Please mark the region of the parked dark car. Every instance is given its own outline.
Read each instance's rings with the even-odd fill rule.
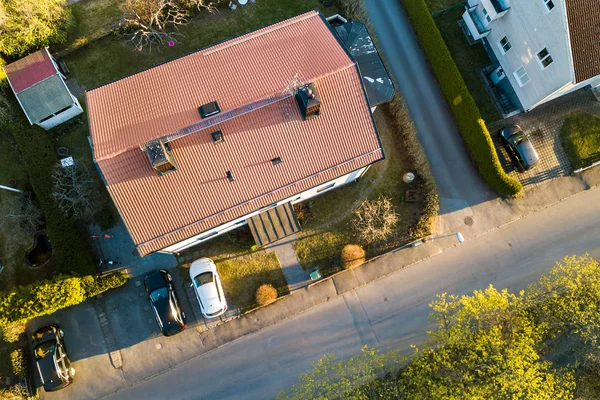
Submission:
[[[186,323],[185,313],[181,310],[177,296],[174,290],[171,275],[165,270],[160,269],[147,275],[144,280],[145,287],[148,294],[148,298],[156,318],[158,324],[164,336],[170,336],[178,333],[185,329]]]
[[[529,170],[536,166],[539,162],[539,156],[532,144],[529,138],[518,125],[511,125],[501,129],[499,133],[499,139],[506,150],[510,158],[516,169],[520,172],[524,172]]]
[[[58,325],[53,324],[39,329],[32,335],[32,348],[38,371],[45,391],[54,391],[65,387],[72,383],[75,372],[67,355],[65,346],[63,340],[64,333]]]

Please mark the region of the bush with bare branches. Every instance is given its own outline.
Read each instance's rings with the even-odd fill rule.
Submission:
[[[74,159],[73,165],[64,167],[59,163],[55,167],[52,174],[52,180],[54,183],[54,191],[52,194],[59,208],[65,216],[83,219],[89,218],[93,216],[95,209],[93,182],[92,177],[86,164]]]
[[[386,239],[392,232],[399,219],[398,216],[390,199],[385,197],[380,197],[376,200],[367,200],[362,203],[360,207],[354,211],[354,226],[360,239],[367,244]]]
[[[188,24],[191,9],[205,9],[211,12],[216,12],[216,3],[209,0],[126,0],[121,6],[125,28],[128,32],[128,40],[132,42],[137,50],[147,49],[151,51],[154,46],[163,46],[171,42],[177,42],[176,38],[183,35],[172,31],[178,26]]]
[[[16,194],[5,194],[0,200],[0,236],[8,243],[23,241],[27,237],[32,235],[38,230],[42,223],[42,213],[29,195],[25,194],[20,196]]]

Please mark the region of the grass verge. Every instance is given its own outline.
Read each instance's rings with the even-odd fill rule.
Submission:
[[[458,69],[426,5],[424,0],[407,0],[402,3],[420,42],[429,60],[431,66],[466,144],[479,172],[491,188],[501,195],[508,196],[519,196],[523,190],[520,182],[506,174],[501,165],[493,143],[481,114]]]
[[[435,22],[454,61],[464,80],[466,85],[481,113],[483,119],[487,121],[495,121],[501,118],[490,96],[486,90],[476,70],[491,63],[490,59],[485,50],[481,44],[469,46],[466,40],[464,33],[461,28],[457,23],[464,11],[464,7],[459,7],[434,18]]]
[[[565,121],[560,133],[562,145],[565,150],[574,169],[582,168],[590,165],[595,162],[600,161],[600,117],[586,113],[577,113],[569,116]]]

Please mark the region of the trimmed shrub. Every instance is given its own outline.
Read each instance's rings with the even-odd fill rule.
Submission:
[[[499,194],[507,196],[518,196],[522,190],[522,186],[519,181],[507,175],[501,165],[491,138],[480,112],[463,79],[432,17],[424,0],[404,0],[402,4],[410,20],[422,47],[427,55],[430,64],[452,112],[466,144],[479,172],[487,183]]]
[[[51,176],[54,167],[58,161],[53,145],[47,132],[36,126],[28,126],[23,119],[19,117],[19,120],[12,123],[10,129],[19,147],[28,172],[30,182],[46,220],[46,232],[51,242],[54,252],[52,265],[57,266],[62,273],[72,274],[81,276],[93,273],[95,269],[91,246],[88,238],[88,234],[84,227],[79,226],[72,220],[64,217],[53,198],[54,186]]]
[[[25,332],[26,328],[26,322],[16,322],[14,323],[4,324],[0,325],[0,329],[1,339],[2,340],[8,343],[16,343]]]
[[[58,310],[81,303],[90,297],[101,293],[109,289],[123,285],[127,280],[126,273],[118,272],[113,274],[101,277],[88,276],[82,277],[71,277],[59,275],[50,280],[42,280],[26,286],[22,286],[10,292],[0,292],[0,325],[4,327],[14,323],[24,322],[40,316],[51,314]]]
[[[12,366],[13,375],[20,380],[24,379],[26,376],[26,361],[24,353],[22,349],[16,349],[10,353],[10,357]]]
[[[346,269],[352,268],[362,264],[366,261],[366,254],[363,248],[359,245],[352,244],[348,244],[342,249],[341,254],[341,259],[342,267]]]
[[[269,284],[263,284],[257,289],[256,294],[256,302],[261,306],[265,306],[275,301],[278,296],[277,291],[273,285]]]

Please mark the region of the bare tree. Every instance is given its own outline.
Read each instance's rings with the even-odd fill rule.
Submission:
[[[20,195],[14,194],[6,194],[0,200],[0,233],[6,242],[22,241],[24,237],[31,236],[38,230],[42,222],[42,214],[29,195],[25,194]]]
[[[60,209],[66,216],[84,219],[89,218],[94,214],[95,208],[93,181],[87,165],[74,159],[73,165],[64,167],[60,164],[56,165],[52,174],[52,178],[55,188],[53,195]]]
[[[194,8],[201,9],[205,9],[211,12],[216,12],[216,3],[208,0],[126,0],[121,7],[126,28],[129,32],[129,40],[134,44],[135,48],[141,51],[146,47],[150,52],[154,46],[163,46],[171,42],[175,43],[182,34],[170,31],[178,26],[187,24],[190,13],[190,9]]]
[[[354,223],[355,228],[360,239],[366,243],[370,243],[386,239],[393,231],[393,229],[399,219],[394,207],[389,198],[380,197],[376,200],[367,200],[363,202],[359,208],[354,211],[355,218]]]

